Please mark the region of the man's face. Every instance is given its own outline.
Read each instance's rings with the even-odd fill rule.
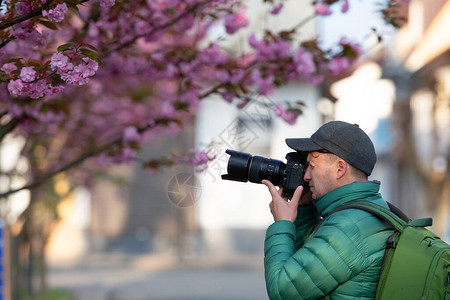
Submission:
[[[305,173],[304,177],[304,181],[309,182],[309,187],[311,191],[313,200],[315,200],[319,198],[329,192],[335,188],[335,183],[333,174],[336,167],[330,158],[328,153],[310,152],[307,158],[308,166]]]

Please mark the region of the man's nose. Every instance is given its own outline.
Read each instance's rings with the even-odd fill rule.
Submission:
[[[304,181],[309,182],[311,179],[311,175],[309,170],[310,168],[308,167],[305,172],[303,179]]]

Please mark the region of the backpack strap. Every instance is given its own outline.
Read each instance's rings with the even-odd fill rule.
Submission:
[[[393,204],[387,201],[385,202],[387,203],[389,208],[391,211],[392,212],[406,222],[409,222],[410,220],[402,210],[401,210]]]
[[[332,214],[339,211],[347,209],[360,209],[365,211],[375,216],[379,219],[390,225],[390,226],[401,233],[406,226],[421,227],[432,226],[432,219],[428,218],[413,220],[409,219],[402,211],[391,203],[387,202],[389,209],[382,206],[366,200],[354,200],[343,205],[324,217],[315,227],[310,237],[313,237],[316,233],[323,221]]]
[[[402,211],[392,204],[388,202],[389,209],[369,201],[365,200],[356,200],[345,204],[334,211],[338,211],[351,208],[360,209],[370,213],[390,225],[398,231],[402,232],[404,228],[408,226],[417,227],[426,227],[432,225],[432,218],[425,218],[413,220],[409,219]]]
[[[340,211],[346,209],[360,209],[365,211],[375,216],[397,230],[398,231],[402,232],[407,225],[410,220],[402,213],[401,213],[406,219],[406,220],[394,213],[389,209],[382,206],[366,200],[356,200],[347,203],[341,206],[332,212]],[[400,211],[397,207],[396,210]]]

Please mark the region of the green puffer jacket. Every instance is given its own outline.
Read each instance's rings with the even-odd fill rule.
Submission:
[[[265,244],[265,274],[267,291],[270,299],[320,299],[328,294],[332,300],[343,299],[374,299],[384,254],[385,243],[392,231],[387,225],[369,213],[358,209],[348,209],[336,212],[325,219],[313,237],[310,235],[322,216],[326,216],[345,203],[355,200],[367,200],[383,206],[388,207],[379,193],[379,182],[355,182],[338,188],[317,199],[315,205],[305,206],[299,206],[297,219],[294,224],[289,221],[279,221],[274,223],[267,229]]]

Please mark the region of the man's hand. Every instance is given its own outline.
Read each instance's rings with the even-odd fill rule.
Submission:
[[[303,186],[298,186],[289,202],[289,200],[287,197],[283,195],[283,188],[277,189],[270,181],[266,180],[262,180],[262,183],[266,185],[271,193],[272,199],[271,203],[269,204],[270,210],[274,218],[274,221],[286,220],[294,222],[297,216],[297,209],[299,202],[301,196],[303,191]]]
[[[314,201],[314,199],[312,197],[312,193],[310,189],[309,188],[309,184],[308,182],[304,182],[304,187],[303,192],[299,201],[299,205],[302,206],[304,206],[312,204]]]

